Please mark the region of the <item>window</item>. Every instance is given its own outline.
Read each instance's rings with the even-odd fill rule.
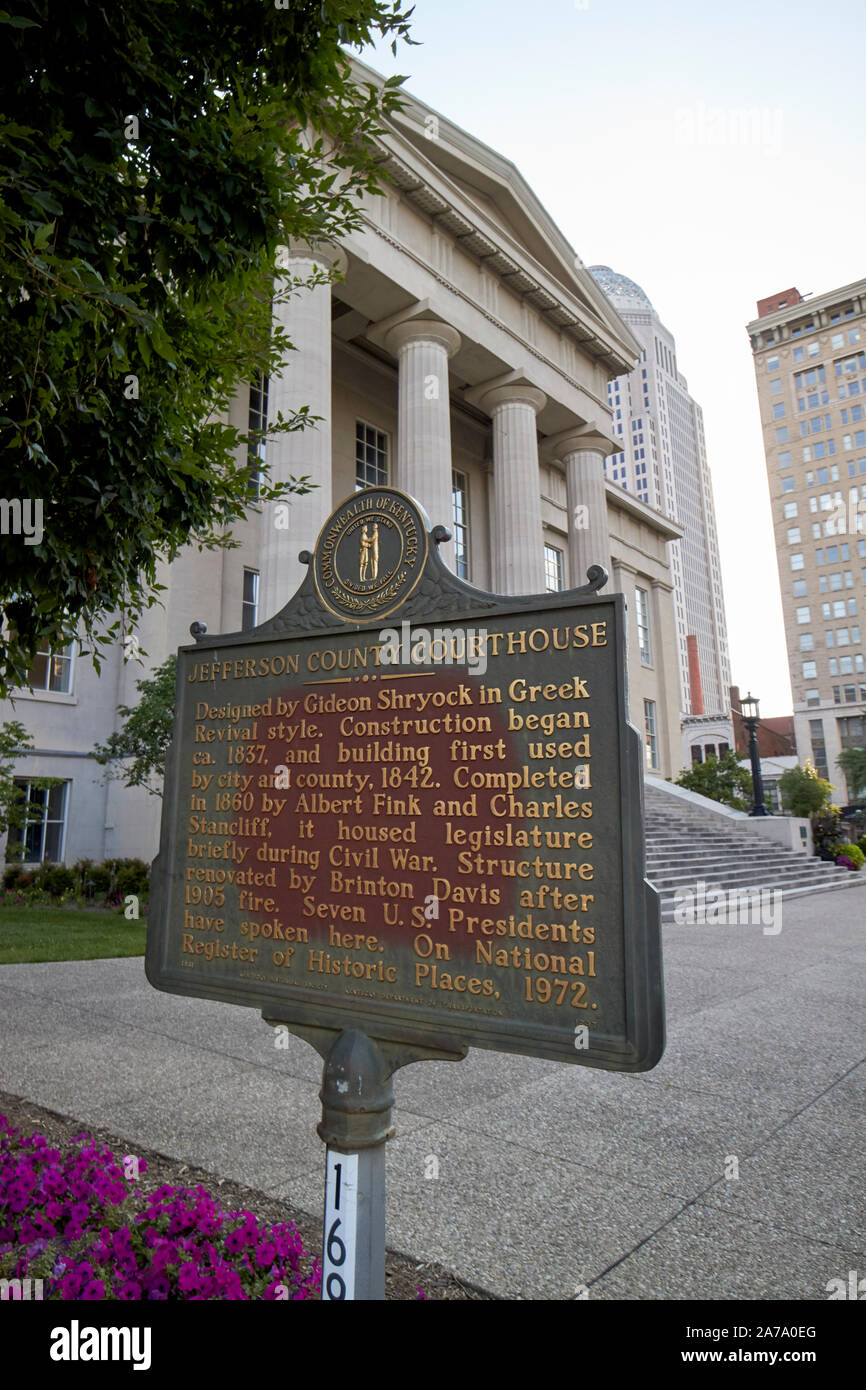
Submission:
[[[799,527],[788,528],[787,537],[787,543],[789,544],[800,543],[801,538],[800,529]]]
[[[796,611],[797,624],[808,624],[810,621],[810,609],[807,605],[803,607],[798,607]]]
[[[804,679],[815,679],[817,676],[817,666],[815,661],[808,661],[803,663],[802,668],[802,675]]]
[[[259,572],[245,567],[243,579],[242,624],[242,630],[247,631],[255,627],[257,622],[258,589],[259,585]]]
[[[772,395],[781,394],[782,390],[782,382],[780,378],[770,381],[770,391]]]
[[[247,459],[250,471],[248,485],[249,494],[257,497],[260,491],[262,475],[261,466],[265,457],[269,386],[269,377],[261,373],[257,381],[250,383],[249,390]]]
[[[769,356],[766,361],[766,370],[771,371],[778,370],[779,366],[779,360],[778,356]]]
[[[794,491],[795,484],[793,478],[786,478],[782,480],[782,487],[783,493]]]
[[[779,453],[778,459],[779,469],[785,469],[791,467],[791,455],[790,451],[784,451]]]
[[[452,507],[455,565],[455,571],[460,578],[468,580],[469,568],[468,480],[465,475],[452,469]]]
[[[783,443],[788,442],[788,430],[786,426],[776,428],[776,443]]]
[[[388,438],[385,433],[362,421],[356,421],[356,491],[369,487],[386,486],[388,482]]]
[[[641,664],[648,665],[652,664],[652,655],[647,592],[636,586],[635,595],[636,618]]]
[[[843,717],[838,717],[837,722],[841,747],[845,749],[852,748],[862,748],[866,742],[866,717],[858,715]],[[856,701],[857,695],[855,686],[845,686],[845,702],[852,703]]]
[[[782,403],[778,403],[773,406],[773,418],[776,419],[784,418],[786,413],[785,405]]]
[[[817,706],[820,702],[820,695],[818,689],[811,688],[805,690],[805,700],[807,705],[812,706]]]
[[[812,760],[819,777],[828,778],[828,768],[824,736],[823,723],[822,719],[810,719],[809,724],[810,736],[812,751]]]
[[[545,582],[547,592],[561,592],[564,586],[563,579],[563,552],[554,546],[546,544],[544,548]]]
[[[800,649],[802,652],[814,650],[814,639],[812,633],[805,633],[800,635]]]
[[[792,519],[798,516],[798,505],[796,501],[792,501],[784,504],[784,519]]]
[[[790,559],[791,569],[795,571],[800,570],[804,568],[804,558],[802,552],[791,554]]]
[[[652,769],[657,769],[659,765],[658,758],[657,728],[656,717],[656,705],[654,701],[644,699],[646,756],[647,766]]]
[[[72,684],[73,644],[69,645],[56,653],[49,647],[39,651],[28,674],[28,683],[34,692],[47,691],[71,694]]]
[[[805,580],[795,580],[793,583],[793,597],[805,597],[807,594],[807,584]]]
[[[14,785],[20,791],[25,807],[25,824],[20,828],[10,827],[7,843],[7,859],[11,861],[20,858],[23,841],[23,862],[38,863],[44,860],[56,863],[61,861],[63,857],[69,782],[64,782],[49,788],[41,788],[26,779],[14,778]]]

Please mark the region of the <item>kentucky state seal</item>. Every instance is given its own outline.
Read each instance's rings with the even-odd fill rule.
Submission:
[[[313,558],[314,581],[322,603],[340,618],[361,622],[386,616],[404,602],[420,580],[428,554],[428,528],[423,511],[410,497],[394,488],[365,489],[342,503],[331,515],[318,537]]]

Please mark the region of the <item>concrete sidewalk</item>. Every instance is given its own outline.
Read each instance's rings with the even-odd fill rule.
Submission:
[[[668,1021],[668,1050],[654,1072],[629,1076],[474,1050],[463,1063],[420,1063],[397,1074],[397,1136],[388,1146],[388,1244],[511,1299],[570,1299],[586,1284],[590,1299],[827,1299],[827,1281],[866,1267],[862,1134],[866,1102],[863,991],[866,933],[861,893],[831,892],[785,904],[782,931],[770,937],[757,926],[665,926],[664,936]],[[274,1032],[252,1010],[161,994],[146,983],[141,958],[108,961],[0,967],[0,1088],[137,1143],[286,1199],[312,1214],[322,1207],[323,1148],[318,1138],[320,1062],[313,1050],[292,1037],[288,1050],[276,1049]]]

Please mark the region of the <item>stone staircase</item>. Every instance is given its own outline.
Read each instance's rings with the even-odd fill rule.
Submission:
[[[645,782],[646,848],[646,876],[661,895],[662,921],[673,921],[676,902],[684,903],[686,890],[697,896],[700,882],[705,883],[709,901],[718,900],[718,892],[747,894],[751,890],[775,890],[783,899],[830,890],[866,888],[866,865],[858,874],[773,842],[749,825],[749,818],[720,815],[704,797],[686,801]],[[855,911],[866,916],[866,899],[856,900]]]

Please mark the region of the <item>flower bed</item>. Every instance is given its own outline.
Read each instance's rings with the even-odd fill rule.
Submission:
[[[42,1278],[45,1298],[64,1300],[310,1300],[320,1296],[320,1263],[305,1250],[296,1227],[291,1222],[260,1226],[249,1211],[225,1211],[205,1187],[181,1188],[164,1185],[148,1197],[140,1193],[135,1183],[147,1165],[129,1154],[120,1163],[110,1149],[81,1133],[65,1152],[49,1146],[42,1134],[23,1136],[0,1115],[0,1278]]]

